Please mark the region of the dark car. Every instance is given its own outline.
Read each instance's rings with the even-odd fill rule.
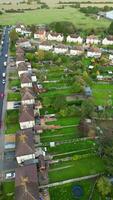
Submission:
[[[14,104],[14,108],[19,108],[21,104],[21,102],[15,102]]]

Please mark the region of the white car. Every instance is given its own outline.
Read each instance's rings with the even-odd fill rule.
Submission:
[[[8,56],[6,53],[5,55],[6,59]]]
[[[10,173],[6,173],[5,176],[6,179],[10,179],[15,178],[15,172],[8,172]]]
[[[5,84],[6,82],[6,80],[4,78],[2,81],[2,84]]]
[[[4,66],[8,65],[7,64],[7,62],[4,62]]]

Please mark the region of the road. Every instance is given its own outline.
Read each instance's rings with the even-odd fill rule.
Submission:
[[[6,59],[5,55],[8,54],[9,40],[9,36],[8,31],[9,33],[9,28],[7,27],[5,27],[3,32],[2,39],[3,42],[1,51],[0,60],[0,93],[4,93],[5,88],[5,84],[2,83],[2,78],[3,80],[2,75],[2,73],[6,72],[6,67],[4,67],[4,62],[7,61],[7,57]],[[2,120],[2,116],[3,104],[3,100],[5,99],[1,98],[0,101],[0,123]]]
[[[4,62],[7,61],[7,57],[6,59],[5,55],[8,54],[9,40],[9,28],[7,27],[5,27],[3,31],[2,39],[3,43],[2,46],[0,53],[0,93],[5,93],[5,84],[2,83],[2,73],[5,73],[7,69],[8,68],[4,67]],[[0,133],[0,180],[1,180],[3,176],[4,162],[4,136],[3,132],[4,128],[2,121],[3,122],[4,115],[5,109],[2,108],[4,108],[4,104],[6,100],[6,97],[5,99],[1,98],[0,99],[0,130],[1,128]]]

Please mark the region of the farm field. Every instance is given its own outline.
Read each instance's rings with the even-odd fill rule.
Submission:
[[[18,22],[20,22],[26,24],[46,24],[50,23],[54,21],[69,21],[74,23],[76,27],[82,28],[84,29],[99,28],[103,28],[108,27],[110,23],[111,22],[106,19],[102,19],[98,20],[97,21],[95,17],[93,18],[85,16],[85,15],[76,9],[70,8],[67,8],[63,9],[47,9],[31,11],[27,11],[21,14],[22,13],[6,13],[0,16],[0,24],[3,25],[8,25],[15,24]]]

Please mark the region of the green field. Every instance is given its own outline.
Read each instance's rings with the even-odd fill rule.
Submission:
[[[76,26],[77,27],[82,27],[83,29],[92,28],[99,28],[103,27],[104,28],[109,26],[110,22],[109,20],[103,19],[98,20],[95,18],[87,17],[76,9],[70,8],[66,8],[64,9],[42,9],[33,11],[29,11],[22,13],[12,13],[10,14],[6,13],[0,16],[0,24],[5,25],[9,25],[14,24],[18,22],[28,24],[41,24],[50,23],[54,21],[69,21],[73,22]]]

